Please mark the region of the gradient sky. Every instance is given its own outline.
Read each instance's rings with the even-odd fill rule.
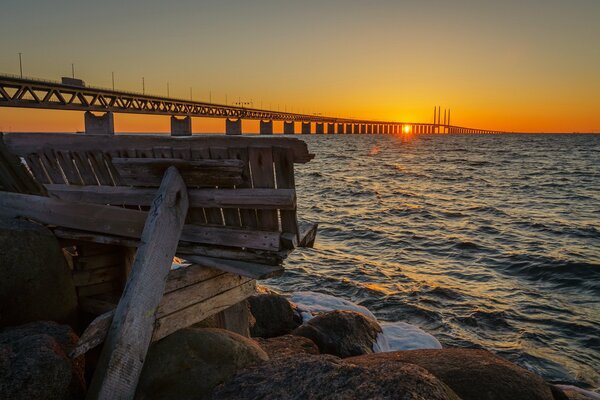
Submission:
[[[220,101],[253,101],[255,107],[339,116],[424,122],[432,121],[434,104],[452,109],[453,124],[510,131],[583,132],[600,131],[600,0],[445,1],[440,0],[388,1],[321,0],[207,1],[190,0],[94,1],[2,0],[0,31],[0,73],[19,74],[18,51],[23,53],[24,75],[52,79],[70,75],[73,62],[77,76],[92,85],[111,87],[111,72],[115,71],[117,89],[141,91],[141,77],[145,78],[147,93],[166,95],[167,81],[172,95],[187,98],[192,86],[194,99]],[[38,111],[0,108],[0,130],[74,131],[83,128],[83,116],[80,112]],[[168,131],[168,117],[115,116],[117,131]],[[224,130],[224,121],[194,119],[194,131]]]

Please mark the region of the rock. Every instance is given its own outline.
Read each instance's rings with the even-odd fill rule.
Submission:
[[[313,341],[305,337],[290,335],[286,335],[268,339],[260,338],[255,339],[263,350],[268,354],[271,359],[283,357],[302,355],[314,355],[319,354],[319,349]]]
[[[33,322],[21,326],[3,329],[0,333],[0,398],[13,400],[80,399],[85,395],[84,362],[83,355],[72,361],[67,355],[77,342],[78,338],[69,326],[57,324],[53,322]]]
[[[73,324],[77,314],[77,298],[71,274],[57,240],[51,232],[43,226],[23,220],[0,218],[0,327],[14,326],[40,320],[49,320]]]
[[[449,388],[424,369],[410,364],[388,370],[385,364],[367,367],[346,363],[338,358],[330,355],[296,357],[294,358],[278,359],[240,372],[231,379],[215,389],[213,396],[213,400],[288,399],[361,400],[366,399],[443,400],[460,400]]]
[[[251,336],[267,338],[288,334],[302,323],[302,319],[294,309],[290,302],[284,297],[275,293],[264,293],[255,295],[248,298],[251,312],[255,319],[255,323],[250,329]]]
[[[371,353],[373,352],[373,345],[377,340],[377,336],[382,332],[381,328],[377,322],[359,313],[352,311],[331,311],[319,315],[298,328],[293,333],[294,335],[307,337],[316,343],[321,353],[332,354],[343,358],[348,357]]]
[[[600,398],[600,394],[592,392],[587,391],[587,390],[567,385],[560,385],[560,387],[556,386],[553,386],[554,390],[555,400],[594,400]],[[560,397],[555,394],[557,390],[562,392],[564,397]]]
[[[205,399],[212,389],[230,377],[239,369],[268,360],[267,354],[252,340],[222,329],[185,328],[176,332],[151,345],[146,358],[136,394],[136,399]]]
[[[406,363],[414,364],[423,367],[450,387],[464,400],[554,400],[550,386],[540,377],[516,365],[485,350],[451,348],[435,350],[414,350],[372,354],[348,359],[347,361],[358,365],[367,366],[377,365],[383,362],[394,363],[400,367]]]

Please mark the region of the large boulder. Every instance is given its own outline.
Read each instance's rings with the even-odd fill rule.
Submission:
[[[450,348],[449,349],[400,351],[388,353],[379,353],[346,359],[355,365],[370,366],[386,363],[400,367],[408,363],[417,365],[427,370],[453,389],[463,400],[554,400],[550,386],[540,377],[516,365],[485,350]]]
[[[205,399],[214,387],[231,377],[239,369],[268,360],[267,354],[252,340],[222,329],[202,328],[187,328],[176,332],[150,346],[136,391],[136,399],[159,399],[163,400],[178,399]]]
[[[338,358],[330,355],[296,357],[279,359],[240,372],[231,379],[215,389],[213,396],[213,400],[288,399],[358,400],[369,399],[438,400],[460,400],[449,388],[424,369],[414,365],[406,364],[401,367],[388,370],[385,364],[366,367],[346,363]]]
[[[354,311],[337,311],[325,312],[310,320],[305,324],[294,330],[293,335],[302,336],[310,339],[316,343],[321,353],[336,355],[343,358],[348,357],[371,353],[373,352],[373,346],[382,330],[378,323],[374,320]]]
[[[278,294],[272,292],[254,295],[248,298],[251,312],[255,320],[254,324],[250,328],[251,336],[258,337],[269,338],[288,334],[300,325],[302,321],[300,316],[286,298]]]
[[[319,354],[319,349],[313,341],[305,337],[290,335],[286,335],[268,339],[260,338],[255,338],[255,339],[263,350],[268,354],[271,359],[283,357],[296,356],[300,356],[310,354],[312,355]]]
[[[49,230],[38,224],[22,220],[0,218],[0,327],[13,326],[40,320],[49,320],[73,324],[77,311],[77,298],[71,274],[56,238]]]
[[[0,399],[27,400],[33,399],[40,400],[59,400],[80,399],[85,395],[84,362],[83,355],[74,360],[69,359],[68,354],[77,342],[78,338],[69,326],[57,324],[53,322],[34,322],[17,327],[6,328],[0,332]]]

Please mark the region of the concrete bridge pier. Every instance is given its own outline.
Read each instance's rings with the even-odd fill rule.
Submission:
[[[360,133],[362,134],[366,134],[367,132],[366,127],[368,127],[364,124],[361,124],[360,129]]]
[[[273,120],[261,120],[260,122],[260,126],[259,133],[262,135],[271,135],[274,133],[273,130]]]
[[[351,134],[353,133],[352,128],[352,124],[347,123],[345,127],[345,133],[347,134]]]
[[[372,124],[368,124],[367,127],[367,134],[373,134],[373,126]]]
[[[389,134],[390,132],[390,128],[389,130],[390,126],[388,125],[384,125],[384,134]]]
[[[242,122],[241,118],[233,119],[226,118],[226,134],[229,135],[241,135],[242,133]]]
[[[398,125],[392,125],[392,132],[390,133],[394,134],[398,134]]]
[[[283,124],[283,133],[286,134],[295,134],[295,126],[294,121],[284,121]]]
[[[304,134],[311,134],[311,123],[309,122],[302,122],[301,133]]]
[[[342,123],[338,123],[337,126],[337,134],[344,134],[344,124]]]
[[[359,124],[354,124],[353,127],[353,132],[354,134],[358,134],[360,133],[359,130]]]
[[[315,125],[315,133],[318,134],[324,134],[324,124],[321,122],[317,122]]]
[[[91,134],[114,135],[114,117],[112,112],[107,112],[101,115],[96,115],[91,112],[86,111],[84,116],[85,128],[85,134]]]
[[[190,116],[186,116],[182,118],[175,116],[171,116],[170,123],[171,121],[171,136],[192,136],[192,121]]]
[[[335,134],[335,124],[333,123],[328,123],[327,126],[327,134]]]

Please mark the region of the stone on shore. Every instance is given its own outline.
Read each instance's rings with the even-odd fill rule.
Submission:
[[[301,318],[292,305],[286,298],[278,294],[272,292],[270,293],[264,293],[255,295],[248,298],[251,312],[255,320],[254,324],[250,328],[251,337],[257,337],[270,338],[288,334],[300,325],[302,322]]]
[[[394,399],[413,400],[461,400],[446,385],[422,368],[409,364],[389,369],[386,363],[369,366],[362,366],[350,364],[330,355],[296,357],[279,359],[240,372],[231,379],[215,389],[212,399],[217,400],[283,399],[332,400]]]
[[[72,324],[75,320],[77,311],[77,298],[71,274],[56,238],[49,230],[42,226],[28,221],[0,217],[0,327],[14,326],[41,320],[48,320]]]
[[[40,321],[10,328],[6,328],[0,331],[0,398],[15,400],[59,400],[81,399],[85,394],[84,361],[83,355],[72,361],[67,355],[77,342],[78,338],[69,326]]]
[[[308,355],[314,355],[319,354],[319,350],[316,344],[311,340],[305,337],[290,335],[285,335],[283,336],[268,339],[260,338],[255,338],[255,339],[263,350],[268,354],[271,359],[284,357]]]
[[[135,398],[139,400],[144,399],[159,399],[163,400],[188,399],[205,399],[209,395],[213,388],[229,378],[240,369],[268,360],[267,354],[252,340],[222,329],[202,328],[186,328],[176,332],[151,345],[145,361]]]
[[[335,355],[341,358],[373,353],[373,346],[377,340],[377,336],[383,331],[378,323],[374,320],[354,311],[341,311],[324,312],[293,331],[294,335],[306,337],[316,343],[321,353]]]
[[[550,387],[541,377],[487,351],[483,350],[451,348],[434,350],[414,350],[372,354],[347,359],[346,361],[357,365],[370,367],[386,363],[393,369],[395,365],[399,368],[408,363],[417,365],[425,369],[449,386],[462,400],[555,400]]]

